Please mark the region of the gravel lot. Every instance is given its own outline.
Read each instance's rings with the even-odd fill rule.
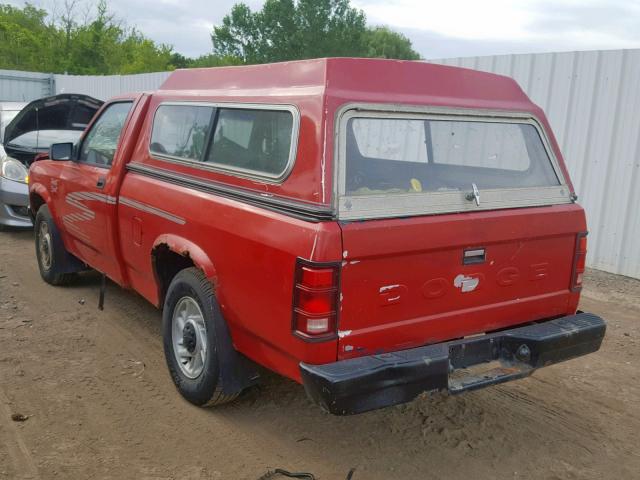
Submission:
[[[32,232],[0,232],[0,479],[257,479],[273,468],[311,472],[320,480],[344,480],[353,467],[353,480],[438,479],[640,479],[640,399],[639,358],[640,281],[593,271],[588,274],[581,308],[605,316],[609,329],[601,352],[545,369],[528,379],[454,397],[444,395],[424,396],[410,404],[350,417],[335,417],[324,413],[306,399],[302,386],[266,372],[263,384],[242,396],[235,404],[211,410],[198,409],[183,401],[174,388],[165,367],[160,334],[160,313],[136,294],[109,285],[104,312],[97,311],[99,278],[92,274],[83,275],[73,287],[55,288],[41,282],[35,261]],[[11,420],[14,415],[22,415],[22,421]]]

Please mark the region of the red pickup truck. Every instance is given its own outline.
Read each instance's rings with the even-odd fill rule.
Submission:
[[[310,397],[333,414],[351,414],[409,401],[424,391],[446,390],[456,393],[527,376],[538,368],[599,350],[606,324],[598,316],[577,311],[586,254],[586,224],[557,144],[545,116],[509,77],[418,62],[338,58],[241,67],[174,71],[157,92],[118,97],[104,104],[77,144],[53,144],[49,160],[37,161],[30,169],[30,208],[35,221],[37,258],[42,278],[55,286],[90,267],[123,287],[132,289],[163,310],[164,349],[168,368],[180,394],[197,406],[228,402],[257,380],[257,363],[303,384]]]

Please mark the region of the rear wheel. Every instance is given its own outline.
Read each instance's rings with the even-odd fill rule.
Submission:
[[[185,399],[198,406],[214,406],[234,400],[238,394],[226,395],[222,392],[221,371],[217,349],[217,341],[213,313],[216,300],[209,282],[201,271],[195,268],[188,268],[178,273],[171,282],[165,300],[163,312],[163,341],[166,361],[173,380],[178,390]]]
[[[62,273],[66,260],[67,253],[64,247],[60,233],[55,224],[47,206],[45,205],[38,210],[35,221],[35,238],[36,254],[40,273],[43,280],[52,285],[62,285],[68,283],[73,277],[74,273]]]

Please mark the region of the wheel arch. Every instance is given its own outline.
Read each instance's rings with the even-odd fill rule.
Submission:
[[[36,183],[29,186],[29,210],[32,221],[35,221],[35,217],[39,209],[46,204],[49,208],[50,213],[55,219],[55,214],[54,212],[50,194],[46,188],[40,183]]]
[[[151,260],[158,291],[158,307],[162,307],[168,287],[172,279],[179,271],[193,266],[199,269],[212,284],[215,290],[217,283],[217,274],[213,263],[204,250],[192,241],[174,234],[162,234],[155,239],[151,251]]]

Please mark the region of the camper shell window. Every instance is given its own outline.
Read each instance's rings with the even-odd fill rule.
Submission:
[[[292,168],[296,152],[299,123],[299,115],[295,107],[282,105],[226,104],[185,103],[162,103],[156,111],[153,124],[149,150],[153,156],[166,160],[187,163],[198,168],[223,171],[246,177],[258,178],[267,181],[281,181]]]
[[[556,161],[548,145],[542,129],[532,117],[504,114],[461,113],[405,111],[370,111],[354,109],[341,114],[339,127],[338,208],[340,218],[367,218],[449,212],[566,203],[572,200]]]

